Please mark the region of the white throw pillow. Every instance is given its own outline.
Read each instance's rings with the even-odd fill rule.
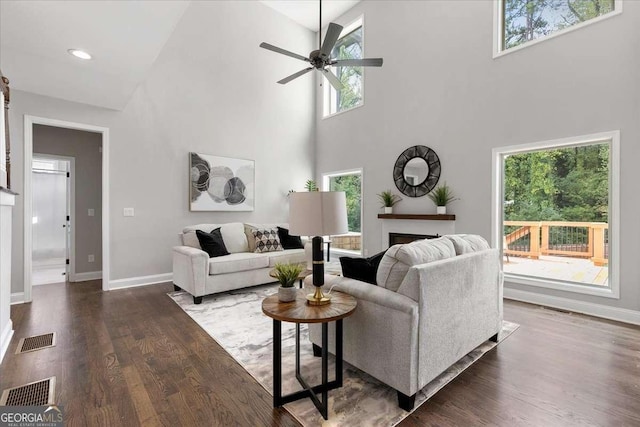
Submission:
[[[201,250],[201,247],[197,238],[196,232],[194,231],[189,231],[182,234],[182,241],[184,246],[187,246]]]
[[[244,224],[240,223],[229,223],[221,226],[221,234],[225,245],[229,253],[234,253],[247,252],[250,250],[244,228]]]

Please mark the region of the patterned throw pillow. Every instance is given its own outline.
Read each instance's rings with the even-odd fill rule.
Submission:
[[[283,249],[279,237],[277,228],[268,228],[264,229],[257,229],[251,230],[255,240],[255,253],[259,253],[277,251],[282,251]]]

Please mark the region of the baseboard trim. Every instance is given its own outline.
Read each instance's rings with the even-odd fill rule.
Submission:
[[[113,290],[127,288],[149,285],[170,282],[172,281],[173,275],[172,273],[161,274],[135,277],[123,279],[111,280],[109,283],[109,290]]]
[[[88,272],[76,273],[70,277],[72,283],[73,282],[80,282],[103,279],[102,278],[102,271],[96,271],[92,272]]]
[[[21,304],[25,302],[24,292],[18,292],[16,293],[12,293],[11,296],[10,304],[12,305],[17,304]]]
[[[626,309],[597,304],[560,297],[507,288],[504,288],[504,298],[514,300],[556,308],[589,315],[636,325],[640,325],[640,311]]]
[[[12,322],[10,318],[2,333],[0,340],[0,361],[1,363],[6,353],[12,338],[14,332]]]

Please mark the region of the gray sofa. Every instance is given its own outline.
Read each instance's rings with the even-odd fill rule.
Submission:
[[[252,286],[274,282],[277,280],[269,276],[269,272],[274,268],[276,263],[300,263],[305,262],[305,254],[304,249],[290,249],[272,252],[254,253],[255,245],[252,230],[257,229],[274,228],[278,226],[288,228],[287,223],[269,224],[235,223],[225,224],[200,224],[186,227],[180,235],[182,245],[173,247],[173,282],[176,290],[182,289],[190,293],[193,297],[195,305],[201,303],[202,296]],[[229,255],[211,258],[200,246],[195,231],[200,230],[209,232],[220,226],[221,234]]]
[[[406,410],[413,409],[416,393],[462,357],[488,339],[497,340],[497,334],[501,329],[503,312],[501,259],[497,249],[491,249],[483,237],[472,235],[453,235],[431,240],[424,240],[390,247],[379,264],[375,285],[352,279],[325,275],[325,288],[345,292],[357,298],[358,306],[354,314],[344,320],[343,359],[397,390],[400,407]],[[315,353],[319,354],[321,342],[321,330],[319,325],[308,325]],[[330,327],[329,351],[335,352],[335,338]],[[307,277],[305,287],[312,287],[311,277]]]

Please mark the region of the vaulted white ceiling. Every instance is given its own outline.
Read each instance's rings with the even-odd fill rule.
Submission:
[[[0,69],[10,80],[13,88],[53,97],[115,109],[123,109],[137,86],[142,81],[165,44],[189,3],[185,1],[26,1],[1,0],[0,5]],[[66,51],[72,48],[83,49],[93,55],[93,60],[83,61],[71,56]]]
[[[91,1],[43,0],[1,0],[0,5],[0,70],[10,79],[12,88],[47,96],[119,110],[124,109],[134,91],[145,78],[191,1],[141,0],[118,1],[100,0]],[[261,2],[313,31],[318,29],[318,0],[282,0]],[[324,0],[323,5],[323,27],[355,5],[360,0]],[[93,55],[93,59],[84,62],[68,54],[67,49],[82,49]]]
[[[261,2],[282,14],[315,32],[318,32],[319,20],[319,0],[262,0]],[[324,28],[331,21],[340,16],[356,4],[361,0],[322,0],[322,24]]]

